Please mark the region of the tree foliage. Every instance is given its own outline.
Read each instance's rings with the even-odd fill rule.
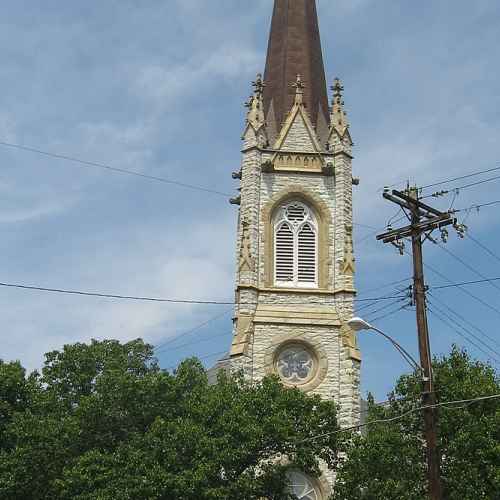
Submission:
[[[41,374],[26,375],[19,363],[0,363],[0,499],[111,499],[197,499],[287,499],[285,469],[292,464],[312,474],[319,474],[318,457],[335,467],[338,433],[310,441],[308,437],[338,430],[334,403],[307,396],[297,390],[286,390],[275,378],[267,378],[259,384],[247,384],[242,377],[230,378],[221,374],[216,384],[209,386],[205,371],[197,360],[187,360],[172,374],[162,371],[154,360],[152,347],[138,340],[123,345],[115,341],[109,341],[70,345],[48,354]]]
[[[335,496],[336,500],[347,499],[421,500],[426,497],[426,470],[425,447],[422,438],[422,412],[411,412],[421,405],[421,386],[416,375],[402,377],[398,382],[386,406],[377,406],[370,402],[367,421],[406,416],[391,423],[381,423],[368,426],[365,435],[352,437],[346,450],[346,459],[340,467]],[[439,412],[439,443],[442,456],[442,474],[445,498],[469,500],[500,499],[500,400],[494,400],[440,407]],[[500,393],[500,382],[497,374],[490,365],[473,361],[466,352],[454,348],[450,356],[435,360],[433,365],[438,402],[464,400]]]

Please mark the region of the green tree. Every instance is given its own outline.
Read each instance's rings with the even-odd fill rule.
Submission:
[[[26,378],[20,364],[0,366],[11,374],[11,382],[0,385],[1,407],[0,420],[0,499],[102,499],[198,499],[287,499],[285,473],[290,464],[313,474],[319,474],[318,457],[334,467],[337,459],[338,433],[310,441],[311,436],[337,431],[338,427],[333,403],[283,388],[276,378],[268,378],[257,384],[249,384],[241,377],[228,377],[222,374],[215,385],[208,384],[206,372],[197,360],[186,360],[173,375],[162,371],[154,360],[152,347],[138,340],[123,345],[115,341],[93,342],[89,345],[76,344],[48,354],[41,374]]]
[[[336,500],[350,499],[419,500],[426,498],[426,464],[424,443],[422,439],[422,412],[411,412],[421,405],[420,393],[421,387],[417,375],[401,376],[386,406],[376,406],[370,400],[367,421],[406,416],[391,423],[381,423],[368,426],[363,436],[353,435],[346,449],[346,458],[340,466],[335,495]],[[439,407],[439,443],[442,456],[442,474],[445,498],[467,500],[500,499],[500,400],[494,399],[475,403]],[[454,348],[450,355],[434,361],[433,365],[438,402],[465,400],[500,393],[500,384],[498,375],[490,365],[472,360],[466,352]]]
[[[5,432],[8,425],[12,420],[14,414],[26,410],[32,399],[32,395],[36,382],[36,375],[27,379],[25,371],[19,362],[5,363],[0,359],[0,449],[7,445]]]

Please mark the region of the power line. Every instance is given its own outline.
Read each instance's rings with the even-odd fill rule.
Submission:
[[[458,283],[452,283],[448,285],[434,286],[429,287],[436,290],[439,289],[445,289],[455,287],[459,287],[467,285],[478,284],[490,282],[495,281],[500,281],[500,277],[496,277],[494,278],[490,278],[479,280],[462,282]]]
[[[449,194],[450,192],[454,192],[466,189],[480,185],[497,180],[500,180],[500,176],[495,176],[490,178],[464,185],[450,188],[451,189],[441,191],[437,193],[430,194],[422,197],[425,198],[441,196]]]
[[[368,225],[364,224],[358,223],[353,223],[353,226],[356,226],[364,228],[374,230],[378,230],[373,226]]]
[[[183,299],[175,299],[150,297],[134,296],[83,291],[54,288],[49,288],[37,286],[9,283],[4,283],[0,282],[0,287],[12,288],[25,290],[74,295],[125,300],[153,302],[184,304],[211,305],[238,305],[238,302],[224,301],[210,301]],[[345,302],[367,302],[403,298],[399,295],[395,296],[391,296],[367,298],[361,299],[336,299],[336,303]],[[252,305],[267,304],[264,302],[251,303],[245,302],[245,305]]]
[[[453,323],[457,327],[461,329],[467,335],[469,335],[486,348],[490,350],[495,356],[499,357],[494,359],[497,361],[500,361],[500,353],[493,348],[487,343],[473,333],[459,322],[453,316],[455,311],[452,311],[451,315],[445,311],[433,302],[431,303],[432,307],[436,309],[438,313],[439,313]],[[484,353],[490,356],[492,354]]]
[[[200,340],[193,341],[183,344],[179,346],[174,346],[171,350],[170,348],[169,352],[174,352],[180,350],[184,348],[189,347],[195,344],[199,344],[208,342],[219,338],[226,337],[232,334],[232,332],[224,332],[224,333],[205,338],[204,338]]]
[[[398,285],[402,283],[407,282],[411,279],[413,278],[409,277],[408,277],[403,279],[388,283],[384,285],[366,290],[363,290],[363,293],[370,293],[376,291],[392,286]]]
[[[225,354],[227,354],[227,351],[219,351],[221,352],[212,353],[202,357],[197,357],[198,361],[199,359],[200,361],[209,359],[213,357],[219,356]],[[165,368],[165,370],[174,370],[178,368],[178,364],[177,366],[170,366]]]
[[[449,283],[451,285],[437,286],[431,287],[431,289],[442,289],[455,287],[459,290],[473,299],[480,303],[487,308],[495,312],[500,316],[500,310],[474,294],[462,286],[473,284],[476,284],[500,280],[500,278],[492,278],[480,280],[464,282],[460,283],[455,283],[445,275],[441,272],[428,263],[424,263],[424,268],[428,269],[435,274]],[[412,256],[407,250],[403,250],[404,254],[406,254],[410,259]]]
[[[474,187],[482,184],[500,179],[500,176],[497,176],[479,181],[465,185],[453,188],[453,190],[461,190],[466,189],[470,187]]]
[[[428,311],[451,329],[461,337],[473,346],[484,354],[489,358],[497,361],[497,359],[491,356],[491,354],[486,351],[480,346],[473,341],[468,337],[460,332],[452,323],[443,318],[443,316],[430,307],[428,307]]]
[[[212,317],[198,325],[188,330],[176,335],[168,340],[155,346],[154,349],[157,352],[162,352],[164,348],[173,343],[177,340],[182,337],[182,338],[187,336],[197,331],[220,318],[228,314],[233,309],[228,309],[223,312]]]
[[[462,287],[468,284],[479,283],[483,283],[489,281],[493,281],[496,279],[489,279],[472,282],[459,283],[455,283],[442,273],[435,268],[429,264],[424,264],[424,267],[428,268],[432,272],[451,284],[447,286],[437,287],[433,287],[434,289],[455,287],[484,306],[495,312],[500,316],[500,309],[493,306],[484,300],[470,292],[470,291]]]
[[[355,244],[360,245],[369,239],[374,236],[379,232],[385,229],[386,228],[381,228],[375,230],[364,237],[358,242]],[[401,221],[402,220],[406,219],[406,216],[403,216],[391,222],[393,223],[397,223]],[[393,218],[399,214],[399,212],[397,212]]]
[[[478,209],[495,205],[500,204],[500,200],[495,200],[497,201],[488,202],[483,204],[479,204],[473,205],[467,208],[457,209],[454,210],[454,212],[460,212],[469,211],[474,209]]]
[[[147,297],[134,296],[111,294],[96,292],[91,292],[72,290],[53,288],[49,288],[19,284],[5,283],[0,283],[1,288],[2,287],[14,288],[27,290],[74,295],[97,297],[123,300],[142,301],[150,302],[171,303],[188,304],[211,305],[234,305],[234,302],[228,302],[193,300],[172,299]]]
[[[495,395],[483,396],[469,399],[452,401],[443,402],[430,405],[422,406],[410,410],[392,418],[380,419],[375,420],[331,432],[318,435],[307,438],[297,444],[309,441],[319,439],[340,433],[358,430],[361,428],[376,424],[385,423],[389,423],[401,420],[409,415],[423,411],[431,408],[446,407],[454,405],[473,404],[484,401],[496,399],[500,398],[500,394],[493,394]],[[460,407],[456,409],[461,409],[464,407]]]
[[[500,287],[495,282],[495,280],[491,280],[485,276],[485,275],[478,271],[464,260],[442,245],[438,243],[438,247],[440,248],[454,259],[460,263],[469,270],[484,280],[489,283],[495,288],[500,291]]]
[[[494,252],[489,248],[471,235],[469,230],[466,233],[467,237],[471,240],[478,246],[481,248],[491,256],[495,259],[500,262],[500,256]]]
[[[399,299],[373,311],[370,311],[368,314],[369,317],[377,314],[407,299],[409,297],[404,297],[403,299]],[[398,312],[401,308],[400,306],[395,312]],[[379,319],[383,319],[383,317],[381,318],[377,318]],[[369,320],[372,321],[376,321],[374,320]]]
[[[388,313],[378,317],[371,319],[370,321],[374,323],[380,321],[397,313],[403,310],[408,306],[406,305],[404,305]]]
[[[443,300],[439,298],[433,293],[429,291],[429,293],[433,298],[433,300],[437,302],[444,307],[452,314],[457,317],[471,328],[486,338],[494,344],[500,347],[500,341],[486,334],[486,332],[470,321],[454,309],[447,305]]]
[[[500,170],[500,167],[496,167],[490,169],[474,172],[473,173],[454,178],[448,179],[431,184],[422,187],[421,190],[426,189],[432,187],[433,187],[447,183],[465,179],[468,178],[490,172]]]
[[[230,198],[229,194],[208,188],[156,176],[154,176],[127,169],[115,167],[100,163],[83,160],[78,158],[62,154],[53,153],[35,148],[7,142],[3,141],[0,141],[0,145],[25,151],[35,153],[49,157],[74,163],[87,167],[91,167],[103,169],[109,171],[143,178],[190,189],[200,191]]]

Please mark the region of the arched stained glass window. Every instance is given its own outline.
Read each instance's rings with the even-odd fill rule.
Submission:
[[[321,500],[321,495],[318,489],[309,478],[300,472],[296,471],[289,471],[287,474],[287,478],[289,482],[289,493],[293,495],[296,499],[301,500]]]
[[[317,249],[318,243],[316,218],[310,208],[300,202],[291,202],[279,208],[274,220],[274,230],[275,246],[274,250],[275,262],[275,284],[279,286],[313,288],[317,286]]]

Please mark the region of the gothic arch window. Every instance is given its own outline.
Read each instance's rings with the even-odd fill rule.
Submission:
[[[304,288],[316,288],[318,284],[318,227],[317,220],[312,210],[302,202],[293,201],[279,207],[274,218],[274,281],[276,286]]]

